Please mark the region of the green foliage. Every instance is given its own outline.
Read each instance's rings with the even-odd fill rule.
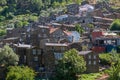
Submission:
[[[0,36],[2,36],[6,34],[6,30],[2,29],[0,29]]]
[[[4,16],[0,16],[0,21],[4,21],[5,19],[5,17]]]
[[[105,74],[106,72],[109,76],[108,80],[120,80],[120,61],[118,64],[114,65],[112,65],[109,69],[105,70]]]
[[[81,34],[83,34],[84,30],[81,26],[80,24],[76,24],[75,27],[76,31],[80,33]]]
[[[8,45],[5,45],[4,47],[0,49],[0,63],[1,67],[2,65],[6,66],[13,65],[17,65],[19,60],[19,58],[17,54],[15,54],[13,50],[12,51],[12,47],[11,49]]]
[[[118,54],[114,51],[112,51],[111,54],[111,63],[112,61],[111,66],[107,71],[106,69],[105,73],[107,73],[109,74],[109,76],[108,80],[120,80],[120,54]]]
[[[95,79],[99,77],[103,74],[101,73],[91,73],[89,74],[81,74],[79,79],[78,77],[78,80],[97,80]]]
[[[23,25],[22,21],[16,21],[15,24],[15,28],[22,27],[23,27]]]
[[[107,72],[109,75],[109,79],[107,80],[120,80],[120,62],[117,64],[112,66]]]
[[[5,0],[0,0],[0,5],[6,5],[7,3],[7,1]]]
[[[118,63],[119,59],[120,61],[119,57],[120,59],[120,54],[117,54],[113,49],[112,52],[108,53],[99,54],[99,57],[101,62],[99,62],[103,65],[116,65],[114,64]]]
[[[110,65],[111,63],[111,55],[107,53],[102,53],[104,54],[99,54],[99,57],[101,62],[99,62],[103,65]]]
[[[66,52],[65,52],[63,57],[59,62],[56,68],[56,79],[59,80],[76,80],[76,75],[80,74],[86,70],[86,63],[83,58],[82,56],[78,55],[78,54],[77,50],[73,49],[70,50]]]
[[[119,32],[120,28],[120,19],[115,19],[117,20],[114,20],[110,27],[110,29],[111,31],[118,30]]]
[[[8,68],[9,72],[7,74],[6,80],[34,80],[35,76],[35,72],[30,68],[26,66],[11,66]]]
[[[63,10],[64,7],[65,9],[65,5],[68,4],[75,2],[76,1],[70,0],[0,0],[0,28],[4,28],[4,29],[8,27],[20,27],[25,26],[29,24],[31,22],[37,21],[39,16],[48,16],[52,13],[58,13],[58,12]],[[81,0],[76,0],[77,2],[75,3],[79,2],[80,4]],[[42,10],[45,10],[43,13]],[[35,14],[37,15],[34,15]],[[26,21],[23,21],[24,20]]]
[[[14,14],[10,12],[6,15],[7,20],[8,19],[13,19],[14,18]]]

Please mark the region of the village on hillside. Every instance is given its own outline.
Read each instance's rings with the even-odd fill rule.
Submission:
[[[120,19],[120,13],[112,9],[109,4],[105,3],[105,2],[97,4],[95,0],[88,1],[90,2],[84,1],[81,4],[81,5],[74,3],[67,5],[66,6],[66,11],[61,11],[56,14],[54,14],[54,13],[49,16],[40,16],[38,21],[30,23],[28,26],[26,26],[19,28],[7,28],[7,34],[3,37],[0,40],[0,46],[2,49],[5,45],[9,45],[18,56],[19,54],[19,60],[18,65],[24,65],[28,66],[34,70],[37,74],[37,77],[43,78],[47,78],[47,79],[54,75],[55,75],[55,68],[59,62],[59,60],[63,57],[65,52],[70,50],[73,49],[77,50],[78,54],[78,55],[83,57],[86,63],[86,70],[83,74],[88,73],[86,74],[93,73],[98,73],[107,69],[110,67],[110,64],[103,64],[101,63],[105,61],[101,61],[100,54],[104,53],[108,54],[113,52],[120,53],[120,31],[111,27],[115,20]],[[109,76],[104,73],[102,75],[96,78],[96,80],[106,80]],[[4,70],[2,65],[0,68],[0,76],[1,78],[5,76],[6,75],[2,74]],[[102,76],[105,79],[101,79]],[[65,79],[68,80],[70,79]]]

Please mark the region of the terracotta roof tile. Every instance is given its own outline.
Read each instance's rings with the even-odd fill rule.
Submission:
[[[50,28],[50,34],[54,32],[60,28]]]
[[[65,31],[63,32],[67,35],[71,35],[73,33],[69,31]]]

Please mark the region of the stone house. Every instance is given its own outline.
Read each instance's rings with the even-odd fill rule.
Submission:
[[[72,40],[76,36],[70,34],[72,34],[72,31],[66,31],[70,28],[72,30],[71,27],[67,26],[66,29],[60,28],[62,27],[56,28],[49,26],[42,26],[36,23],[32,25],[28,27],[27,26],[24,32],[21,32],[20,36],[18,36],[18,41],[12,43],[11,45],[14,50],[19,56],[20,58],[19,65],[26,65],[32,68],[37,71],[40,75],[42,74],[46,74],[48,76],[52,76],[50,75],[54,73],[54,69],[57,63],[57,59],[58,60],[62,57],[64,52],[70,49],[74,48],[79,51],[83,50],[81,48],[80,42],[77,40],[76,42],[76,39],[71,41],[70,41],[68,37],[70,36],[73,36]],[[15,33],[17,34],[20,32]],[[66,25],[62,26],[63,27]],[[73,26],[72,28],[74,28]],[[21,30],[20,28],[19,30]]]
[[[47,17],[49,16],[45,17],[47,16],[43,17],[42,16],[39,18],[39,22],[41,25],[45,25],[45,24],[50,22],[50,18],[52,17]]]
[[[106,14],[105,17],[108,18],[115,19],[119,19],[120,17],[120,13],[117,13],[113,12],[115,13]]]
[[[58,64],[58,60],[59,60],[63,57],[63,53],[69,49],[68,44],[62,43],[46,43],[45,46],[46,46],[45,51],[45,58],[46,56],[45,63],[46,61],[45,66],[46,64],[46,70],[47,68],[48,72],[54,72],[55,66],[56,65]]]
[[[50,35],[50,41],[53,42],[57,42],[62,39],[65,39],[66,37],[67,36],[61,28],[50,28],[50,33],[49,31]]]
[[[108,18],[98,17],[94,16],[93,19],[94,22],[92,23],[98,28],[108,29],[111,24],[113,21],[113,19]]]
[[[36,28],[30,28],[30,26],[27,30],[26,34],[24,35],[26,35],[25,38],[24,42],[27,44],[30,44],[34,46],[40,46],[40,41],[44,39],[49,38],[49,27],[45,26],[38,25]]]
[[[15,29],[11,28],[7,28],[7,31],[6,38],[16,37],[20,37],[22,33],[23,33],[27,30],[24,28],[13,28]]]
[[[104,17],[102,10],[98,9],[95,9],[92,13],[91,11],[91,16],[95,16]]]
[[[77,53],[82,56],[83,56],[86,62],[86,70],[87,68],[86,72],[88,73],[95,72],[99,72],[99,58],[98,54],[94,53],[91,51],[81,51]]]
[[[67,6],[67,10],[68,14],[72,14],[72,15],[80,13],[79,12],[79,4],[70,4],[68,5]]]
[[[120,49],[119,50],[120,42],[120,36],[116,35],[112,34],[114,33],[109,33],[109,35],[105,35],[98,38],[97,37],[94,43],[94,51],[98,52],[98,53],[103,52],[111,52],[113,49],[117,51],[118,53]],[[98,48],[101,47],[105,49],[101,50]],[[99,51],[100,51],[101,52],[99,52]]]

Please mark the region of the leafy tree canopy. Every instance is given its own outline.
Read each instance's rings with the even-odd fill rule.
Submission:
[[[84,30],[81,26],[80,24],[76,24],[75,27],[76,31],[80,33],[81,35],[84,31]]]
[[[111,32],[112,31],[116,30],[120,30],[120,19],[115,19],[117,20],[114,20],[110,27]]]
[[[83,58],[82,56],[78,55],[78,54],[77,50],[73,49],[70,50],[66,52],[65,52],[63,57],[59,62],[56,69],[57,76],[56,74],[57,80],[75,80],[76,79],[76,75],[81,73],[85,71],[86,69],[86,63]]]
[[[11,49],[8,45],[5,45],[4,47],[0,49],[0,65],[3,66],[3,65],[6,66],[13,65],[17,65],[19,60],[19,58],[17,54],[15,54],[13,50],[12,51],[12,47]]]
[[[34,80],[35,76],[35,72],[30,68],[26,66],[11,66],[8,68],[9,72],[7,74],[6,80]]]

